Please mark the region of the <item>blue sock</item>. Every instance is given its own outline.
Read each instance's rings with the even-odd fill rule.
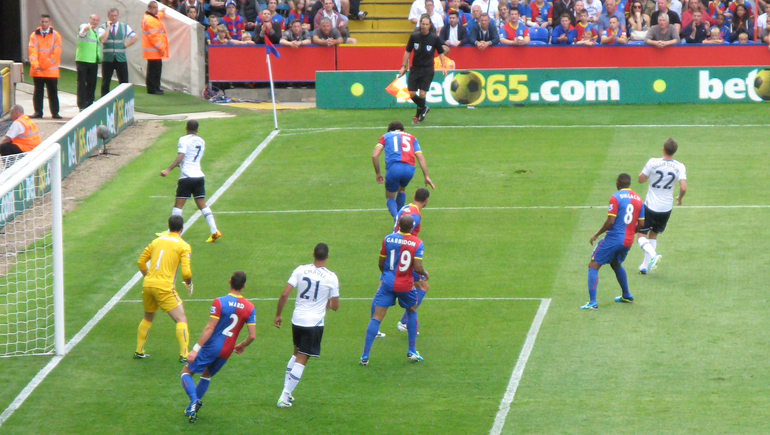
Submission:
[[[621,266],[614,270],[619,284],[622,290],[623,297],[628,299],[632,297],[629,292],[627,280],[627,275],[625,269]]]
[[[416,289],[417,297],[417,307],[419,307],[424,298],[427,293],[427,292],[424,291],[419,289]],[[407,320],[407,316],[408,312],[405,310],[403,315],[401,321],[402,324],[406,324],[408,319]]]
[[[396,200],[391,198],[386,199],[386,204],[389,212],[392,216],[394,220],[399,210],[397,206]]]
[[[411,353],[415,353],[415,345],[417,334],[417,312],[408,312],[407,326],[408,336],[408,341],[409,347],[408,351]]]
[[[406,194],[404,193],[398,193],[396,197],[397,210],[399,210],[404,207],[406,199]]]
[[[190,399],[191,404],[198,400],[196,392],[196,387],[191,375],[184,372],[181,376],[181,380],[183,388]]]
[[[589,268],[588,275],[588,287],[589,293],[590,303],[596,303],[596,294],[598,282],[598,269]]]
[[[373,298],[371,306],[371,310],[370,317],[373,317],[375,309],[375,305],[374,300]]]
[[[208,378],[200,377],[198,385],[196,389],[196,393],[198,400],[201,400],[205,394],[208,388],[210,383],[210,379]]]
[[[369,324],[367,330],[364,351],[361,358],[368,359],[370,350],[378,332],[381,322],[373,318],[372,317]]]

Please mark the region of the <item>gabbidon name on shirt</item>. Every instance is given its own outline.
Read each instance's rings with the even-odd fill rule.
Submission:
[[[387,237],[386,240],[387,243],[394,243],[404,245],[412,246],[413,248],[417,244],[413,241],[405,239],[399,239]]]

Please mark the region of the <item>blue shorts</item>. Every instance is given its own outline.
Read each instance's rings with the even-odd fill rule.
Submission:
[[[385,177],[385,187],[387,192],[397,192],[401,188],[405,188],[414,176],[415,168],[414,166],[404,163],[394,163],[387,169]]]
[[[425,281],[426,279],[427,278],[423,275],[418,274],[418,273],[413,270],[412,275],[415,282]]]
[[[591,259],[601,265],[608,264],[615,260],[618,264],[622,264],[626,257],[630,249],[630,248],[625,247],[621,244],[611,242],[607,242],[606,238],[604,238],[598,242],[592,254]]]
[[[208,368],[209,372],[211,376],[215,375],[225,364],[228,360],[219,357],[220,350],[208,350],[204,347],[198,354],[193,362],[194,363],[187,363],[187,368],[193,373],[201,374]]]
[[[377,292],[374,297],[373,304],[377,307],[388,308],[395,305],[396,300],[398,300],[399,304],[402,308],[409,308],[417,304],[417,293],[415,289],[410,290],[406,292],[395,292],[391,289],[387,289],[380,285]]]

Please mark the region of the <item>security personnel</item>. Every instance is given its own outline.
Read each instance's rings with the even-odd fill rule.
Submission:
[[[61,119],[59,113],[58,84],[61,50],[61,35],[50,26],[50,15],[42,14],[40,20],[40,26],[30,35],[28,48],[30,67],[30,75],[33,79],[34,85],[33,101],[34,113],[30,118],[42,118],[43,106],[44,86],[48,92],[49,107],[52,117],[56,119]]]
[[[110,8],[108,12],[108,21],[104,26],[100,27],[98,33],[103,46],[102,80],[101,91],[102,97],[109,93],[111,80],[114,72],[117,73],[119,83],[128,83],[128,65],[126,55],[126,49],[135,43],[138,39],[138,35],[127,24],[118,21],[119,16],[119,12],[117,8]]]
[[[10,112],[13,123],[0,143],[0,156],[24,153],[31,151],[41,142],[36,125],[32,122],[30,118],[24,114],[24,108],[20,105],[11,106]]]
[[[81,111],[93,104],[95,95],[98,66],[102,58],[100,41],[97,35],[97,31],[100,19],[97,14],[90,15],[89,23],[82,24],[79,29],[77,44],[76,58],[77,76],[77,105]]]
[[[165,14],[158,11],[158,3],[155,1],[150,1],[146,12],[142,21],[142,38],[143,58],[147,60],[146,81],[147,94],[163,95],[163,91],[160,89],[162,69],[162,59],[169,58],[167,35],[162,20]]]

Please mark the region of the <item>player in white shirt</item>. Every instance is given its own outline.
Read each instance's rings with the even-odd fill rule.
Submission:
[[[274,324],[276,328],[281,328],[282,320],[281,313],[293,288],[298,290],[292,320],[292,328],[294,351],[286,367],[285,381],[282,393],[277,403],[278,408],[286,408],[291,407],[294,400],[292,393],[299,382],[309,357],[319,358],[324,327],[324,319],[327,308],[337,311],[339,304],[339,285],[337,276],[325,267],[328,256],[328,246],[322,242],[314,247],[313,255],[314,263],[299,266],[293,272],[279,299]]]
[[[178,142],[177,157],[171,165],[160,173],[161,177],[166,177],[175,167],[179,166],[181,171],[178,183],[175,202],[172,211],[172,215],[182,215],[182,208],[188,198],[192,196],[210,228],[210,235],[206,242],[210,243],[215,241],[223,235],[218,230],[211,209],[206,205],[205,194],[205,180],[200,164],[205,151],[205,141],[197,135],[199,123],[195,120],[188,120],[186,127],[187,135],[181,137]]]
[[[670,137],[664,144],[662,158],[651,158],[647,163],[639,175],[639,184],[650,180],[644,204],[644,226],[639,232],[649,236],[647,237],[640,235],[636,241],[645,253],[645,258],[639,269],[640,274],[654,273],[662,257],[657,252],[657,236],[664,231],[672,210],[674,201],[673,192],[677,181],[679,185],[679,195],[675,198],[677,206],[682,204],[682,199],[686,193],[686,169],[684,165],[672,158],[678,148],[678,144]]]

